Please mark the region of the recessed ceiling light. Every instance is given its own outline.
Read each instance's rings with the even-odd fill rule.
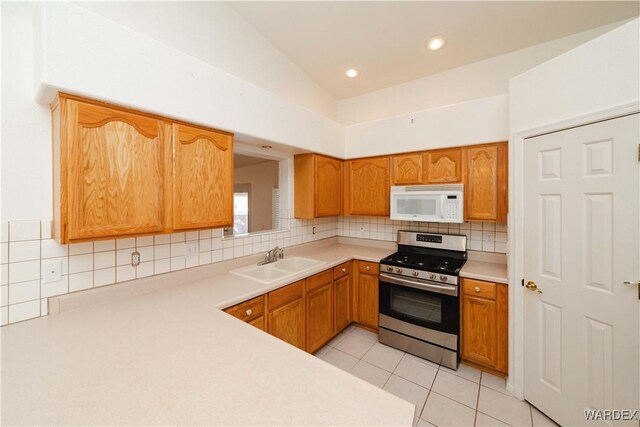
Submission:
[[[437,50],[441,48],[445,45],[445,40],[443,36],[434,36],[429,39],[428,39],[426,44],[429,50]]]
[[[350,78],[354,78],[358,76],[358,72],[357,70],[352,68],[353,69],[348,69],[345,74],[346,74],[346,76]]]

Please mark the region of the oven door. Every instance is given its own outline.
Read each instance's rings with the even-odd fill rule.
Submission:
[[[379,280],[379,310],[381,314],[412,324],[454,335],[459,335],[459,309],[458,286],[438,283],[417,279],[411,279],[380,273]]]

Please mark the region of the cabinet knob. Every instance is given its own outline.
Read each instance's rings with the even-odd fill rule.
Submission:
[[[475,292],[479,293],[481,289],[480,287],[476,286],[474,289]]]
[[[346,268],[342,268],[341,270],[342,272],[346,272]]]
[[[252,309],[247,309],[245,312],[247,316],[248,316],[252,315],[253,311],[252,313]]]
[[[371,267],[370,266],[366,266],[365,269],[366,271],[370,271],[371,269]]]

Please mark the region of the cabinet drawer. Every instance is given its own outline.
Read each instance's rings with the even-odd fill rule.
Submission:
[[[263,331],[266,331],[265,324],[265,317],[263,316],[260,317],[255,319],[248,323],[251,325]]]
[[[263,316],[264,314],[265,296],[263,295],[256,298],[244,302],[228,308],[224,310],[226,313],[230,314],[235,317],[246,322],[251,322],[259,317]]]
[[[351,273],[352,266],[352,262],[347,262],[334,267],[333,272],[333,276],[334,280],[340,279],[341,278]]]
[[[360,261],[359,262],[359,272],[363,274],[373,274],[377,275],[379,272],[379,264],[374,262]]]
[[[273,291],[268,294],[268,306],[269,312],[281,306],[297,299],[302,298],[303,294],[304,284],[304,280],[299,281],[279,289]]]
[[[496,284],[492,282],[488,282],[475,280],[471,279],[463,279],[463,290],[464,294],[495,300],[496,298]]]
[[[306,279],[307,288],[307,292],[311,291],[322,286],[332,282],[333,278],[333,274],[331,269],[330,269],[310,277]]]

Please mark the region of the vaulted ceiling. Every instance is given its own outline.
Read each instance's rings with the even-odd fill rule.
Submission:
[[[506,1],[484,2],[480,1],[420,2],[388,1],[325,2],[309,1],[279,2],[245,1],[227,3],[337,100],[348,98],[538,44],[568,35],[637,16],[640,10],[640,3],[632,1]],[[439,51],[430,51],[425,46],[426,40],[435,35],[444,35],[447,44]],[[346,78],[345,71],[350,68],[356,68],[360,75],[354,79]]]

